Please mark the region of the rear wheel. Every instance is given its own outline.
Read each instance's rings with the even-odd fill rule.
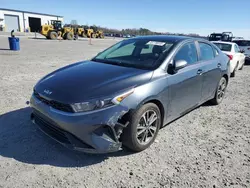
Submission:
[[[49,33],[49,38],[52,40],[57,40],[58,36],[58,34],[54,31],[53,31]]]
[[[221,103],[225,95],[226,90],[227,86],[227,81],[225,77],[222,77],[220,81],[216,90],[216,92],[214,98],[210,101],[213,105],[217,105]]]
[[[156,104],[151,103],[147,103],[134,113],[131,113],[128,121],[130,122],[128,126],[123,130],[122,139],[121,137],[123,145],[131,150],[137,152],[144,150],[150,146],[154,141],[158,133],[159,129],[161,125],[161,114],[159,109]]]

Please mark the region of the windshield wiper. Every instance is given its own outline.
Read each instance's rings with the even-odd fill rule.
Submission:
[[[142,69],[148,69],[150,68],[139,65],[135,64],[127,63],[120,61],[115,61],[107,59],[98,59],[95,58],[91,60],[93,61],[102,63],[115,65],[119,66],[128,67]]]
[[[121,67],[123,63],[120,61],[114,61],[107,59],[98,59],[94,58],[93,60],[92,58],[92,61],[104,63],[109,64],[116,65],[120,65]]]

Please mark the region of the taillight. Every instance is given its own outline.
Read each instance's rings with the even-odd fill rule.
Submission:
[[[227,55],[231,61],[233,59],[233,55]]]

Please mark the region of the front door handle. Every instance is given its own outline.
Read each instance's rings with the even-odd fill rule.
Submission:
[[[221,67],[221,63],[218,63],[217,66],[219,69]]]
[[[198,75],[202,75],[203,72],[200,68],[197,72]]]

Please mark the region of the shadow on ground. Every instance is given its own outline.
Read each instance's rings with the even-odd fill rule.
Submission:
[[[10,49],[4,48],[0,48],[0,51],[10,51]]]
[[[99,163],[111,157],[116,157],[133,154],[127,151],[121,151],[114,153],[110,154],[106,154],[94,155],[77,152],[70,150],[62,146],[53,140],[42,133],[35,125],[31,123],[30,118],[31,109],[27,107],[1,115],[0,116],[0,154],[2,157],[13,158],[21,162],[32,164],[44,164],[61,167],[82,167],[91,165]]]

